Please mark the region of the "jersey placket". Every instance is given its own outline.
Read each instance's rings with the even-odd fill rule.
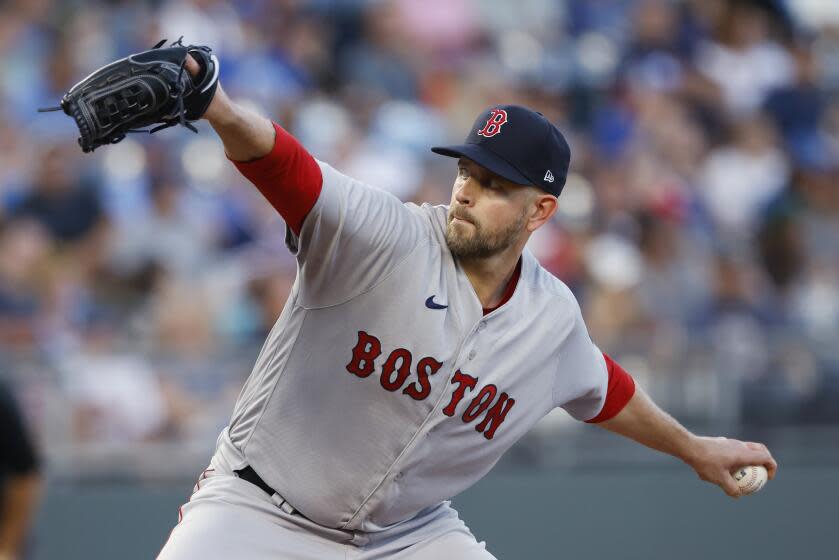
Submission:
[[[450,386],[454,375],[464,361],[461,354],[465,351],[466,343],[473,338],[483,320],[474,324],[467,335],[461,339],[447,377],[432,408],[420,424],[415,433],[390,466],[376,487],[359,506],[347,523],[344,528],[351,526],[359,514],[388,481],[392,484],[398,484],[402,474],[397,468],[408,455],[411,450],[415,447],[421,436],[425,436],[428,432],[427,427],[432,419],[437,413],[448,394],[445,388]],[[395,477],[391,475],[397,470]],[[371,521],[375,521],[371,516]]]

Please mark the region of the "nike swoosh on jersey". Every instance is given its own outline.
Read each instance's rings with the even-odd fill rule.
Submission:
[[[447,305],[442,305],[435,302],[433,300],[435,296],[433,295],[426,299],[425,305],[430,309],[444,309],[448,307]]]

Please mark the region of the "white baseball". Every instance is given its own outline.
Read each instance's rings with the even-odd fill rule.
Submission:
[[[757,492],[762,489],[768,480],[768,474],[766,468],[762,466],[747,466],[739,469],[732,474],[737,482],[741,495],[748,495]]]

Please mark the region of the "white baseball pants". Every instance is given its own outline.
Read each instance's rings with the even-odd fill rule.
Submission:
[[[226,560],[237,558],[252,560],[384,560],[438,560],[444,558],[463,560],[496,560],[487,550],[483,542],[479,543],[447,502],[424,511],[414,518],[382,532],[345,531],[321,526],[296,513],[289,514],[278,507],[267,493],[258,487],[237,477],[229,467],[222,454],[216,453],[209,467],[202,473],[188,502],[180,508],[178,521],[157,560]]]

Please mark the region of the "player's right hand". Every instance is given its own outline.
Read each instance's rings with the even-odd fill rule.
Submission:
[[[739,498],[741,493],[736,481],[731,473],[742,467],[752,465],[762,465],[767,469],[769,480],[773,479],[776,473],[778,465],[764,444],[753,442],[747,442],[721,437],[696,437],[693,443],[691,456],[686,462],[695,470],[700,479],[717,485],[728,495],[734,498]]]

